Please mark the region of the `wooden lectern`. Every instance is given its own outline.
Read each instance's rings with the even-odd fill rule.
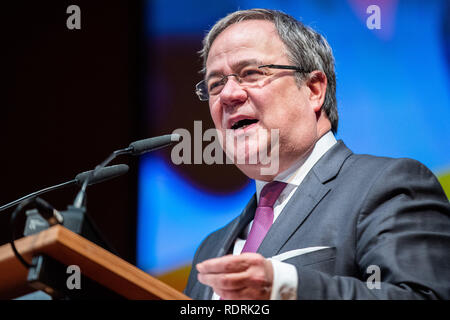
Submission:
[[[79,291],[84,290],[84,292],[91,290],[90,296],[84,294],[79,298],[86,299],[92,298],[97,299],[121,298],[139,300],[149,299],[166,300],[186,300],[190,298],[99,246],[62,226],[57,225],[38,233],[16,240],[15,244],[19,253],[28,261],[38,262],[37,258],[46,257],[38,263],[46,262],[46,275],[34,275],[22,265],[14,254],[10,244],[6,244],[0,247],[0,299],[12,299],[37,290],[43,290],[51,295],[53,288],[49,284],[53,283],[58,287],[67,287],[66,280],[71,274],[66,272],[68,266],[74,265],[79,267],[83,278],[81,289],[74,288],[70,289],[75,295]],[[42,281],[42,277],[47,281]]]

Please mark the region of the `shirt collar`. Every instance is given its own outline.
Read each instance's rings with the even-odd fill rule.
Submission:
[[[337,141],[333,133],[329,131],[318,140],[309,155],[298,160],[290,167],[286,170],[278,174],[273,180],[287,183],[292,185],[295,187],[299,186],[305,177],[311,169],[317,162]],[[257,197],[257,200],[259,200],[260,193],[263,187],[268,183],[267,181],[255,180]]]

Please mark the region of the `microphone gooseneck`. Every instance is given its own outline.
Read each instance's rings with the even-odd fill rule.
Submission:
[[[134,156],[141,155],[148,152],[154,151],[158,149],[166,147],[172,144],[172,143],[180,140],[180,134],[169,134],[165,135],[151,138],[140,140],[133,142],[126,148],[117,150],[110,154],[103,162],[96,166],[94,170],[90,174],[83,183],[81,188],[74,201],[73,205],[75,208],[79,208],[83,207],[86,200],[86,189],[89,184],[89,181],[95,178],[100,170],[110,162],[118,156],[124,154],[129,154]]]

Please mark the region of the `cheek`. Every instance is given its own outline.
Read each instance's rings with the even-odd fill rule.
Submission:
[[[264,114],[264,124],[267,129],[280,129],[280,142],[287,147],[291,145],[300,144],[304,141],[310,139],[310,135],[314,134],[315,130],[316,117],[314,111],[309,106],[307,101],[301,96],[295,96],[295,99],[280,99],[277,101],[273,101],[272,105],[267,105]]]
[[[306,103],[302,92],[299,91],[295,84],[287,83],[289,84],[281,84],[276,86],[276,88],[272,88],[263,94],[254,97],[255,101],[255,104],[259,106],[258,108],[261,114],[261,118],[268,128],[282,128],[292,124],[292,123],[297,121],[301,118],[301,114],[306,106]]]
[[[267,103],[262,113],[262,119],[264,124],[267,129],[284,129],[297,126],[301,122],[303,115],[304,111],[301,106],[301,102],[297,101],[297,102],[278,100],[280,101],[272,101],[272,103]]]

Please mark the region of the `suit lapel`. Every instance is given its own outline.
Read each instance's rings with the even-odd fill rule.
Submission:
[[[256,208],[256,194],[254,194],[244,209],[239,217],[229,226],[229,230],[221,245],[216,257],[219,257],[227,254],[230,250],[235,241],[238,236],[249,223],[253,220]]]
[[[336,177],[345,160],[353,153],[339,140],[316,164],[306,176],[280,214],[280,215],[270,229],[257,251],[259,253],[266,257],[270,257],[277,254],[289,239],[300,227],[320,201],[321,201],[332,188],[326,183]]]

